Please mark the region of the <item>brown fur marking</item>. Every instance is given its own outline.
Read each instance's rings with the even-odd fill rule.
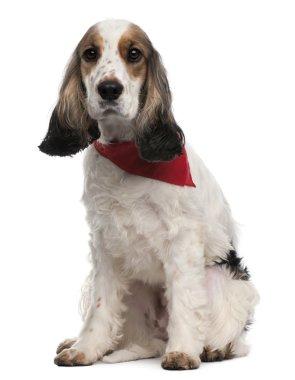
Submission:
[[[83,53],[87,48],[94,47],[99,44],[101,39],[95,27],[91,27],[86,33],[79,43],[73,54],[65,74],[59,94],[59,99],[56,106],[57,116],[60,124],[63,128],[76,129],[81,130],[81,136],[88,140],[87,131],[91,126],[96,127],[97,122],[91,119],[86,110],[85,101],[85,89],[82,83],[81,77],[91,70],[93,62],[85,62],[81,58]],[[102,49],[102,46],[96,47]]]
[[[231,342],[227,344],[225,348],[221,350],[212,350],[209,346],[205,347],[204,348],[202,353],[200,357],[202,362],[209,362],[226,360],[230,359],[234,357],[234,355]]]
[[[119,42],[119,50],[121,57],[127,66],[127,70],[130,76],[134,78],[141,78],[143,83],[145,79],[147,70],[147,61],[149,57],[151,49],[151,44],[148,38],[144,32],[140,28],[135,25],[132,25],[127,32],[124,33]],[[143,56],[139,62],[128,62],[128,51],[132,48],[138,48],[142,52]]]
[[[194,369],[198,368],[200,364],[200,360],[199,359],[195,359],[184,353],[175,351],[177,352],[174,352],[166,353],[162,361],[161,365],[163,369],[170,370],[181,370]]]
[[[55,357],[54,362],[56,365],[61,366],[85,366],[93,364],[93,363],[87,361],[84,353],[82,352],[77,351],[74,349],[68,349],[63,351]]]
[[[77,49],[80,58],[81,58],[86,49],[92,48],[95,48],[98,52],[98,58],[102,55],[103,49],[103,40],[96,28],[95,26],[92,26],[86,33],[82,39],[79,43]],[[81,59],[81,73],[85,76],[89,74],[92,69],[96,64],[97,60],[95,60],[90,62],[84,61],[86,60]]]
[[[76,341],[75,339],[66,339],[66,340],[60,343],[57,348],[56,353],[57,354],[58,354],[65,349],[71,348],[72,346]]]
[[[165,69],[162,64],[161,58],[144,31],[136,25],[132,24],[124,34],[119,42],[119,50],[122,58],[126,64],[129,75],[137,78],[141,78],[143,84],[140,95],[140,101],[139,112],[137,116],[137,129],[139,140],[141,135],[146,129],[147,126],[159,122],[159,114],[164,124],[173,124],[174,118],[171,109],[171,95]],[[138,62],[132,63],[127,60],[127,55],[130,48],[138,48],[143,54],[143,58]]]
[[[101,297],[100,297],[97,299],[96,308],[100,307],[101,303]]]

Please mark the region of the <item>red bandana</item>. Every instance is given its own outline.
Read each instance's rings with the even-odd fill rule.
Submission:
[[[137,148],[133,142],[122,142],[106,144],[102,144],[97,139],[94,143],[95,148],[99,154],[108,159],[123,170],[134,175],[141,176],[181,186],[187,186],[196,187],[192,179],[186,151],[184,146],[182,150],[182,156],[177,156],[173,161],[167,162],[148,162],[139,157]]]

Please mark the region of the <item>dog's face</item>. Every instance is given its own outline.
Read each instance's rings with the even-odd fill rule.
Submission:
[[[79,43],[70,62],[61,87],[59,99],[51,118],[48,132],[40,147],[41,151],[51,155],[71,155],[85,148],[103,132],[107,136],[107,131],[115,128],[119,132],[129,128],[131,133],[125,133],[126,137],[135,139],[142,158],[151,161],[168,161],[181,154],[184,137],[182,132],[175,122],[171,109],[171,96],[166,74],[159,55],[152,45],[146,34],[137,26],[126,21],[113,20],[101,22],[90,28]]]
[[[94,119],[99,121],[113,114],[128,120],[133,120],[137,116],[140,99],[140,92],[146,78],[147,66],[147,61],[149,54],[149,48],[143,34],[135,27],[126,22],[120,22],[115,29],[112,23],[101,23],[91,28],[81,42],[78,48],[81,59],[81,71],[83,80],[86,90],[86,104],[89,115]]]

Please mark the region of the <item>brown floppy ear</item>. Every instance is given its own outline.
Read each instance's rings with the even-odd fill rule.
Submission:
[[[49,128],[47,133],[39,148],[42,152],[52,156],[66,156],[73,155],[87,147],[90,143],[98,138],[100,134],[98,128],[97,122],[89,117],[85,104],[86,90],[83,84],[80,69],[80,58],[76,49],[69,64],[61,87],[57,104],[53,111],[49,124]]]
[[[142,89],[141,96],[142,96],[140,109],[137,118],[137,144],[141,157],[148,161],[171,161],[178,155],[182,155],[182,148],[184,144],[184,135],[180,127],[176,123],[171,108],[171,94],[165,70],[158,52],[151,46],[150,56],[147,60],[147,75],[145,83]]]

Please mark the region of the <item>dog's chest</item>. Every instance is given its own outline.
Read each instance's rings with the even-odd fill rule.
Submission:
[[[100,243],[107,253],[115,259],[123,272],[130,278],[143,280],[150,283],[157,283],[162,282],[163,270],[161,260],[161,249],[159,249],[164,243],[156,237],[155,225],[158,224],[148,207],[145,207],[140,202],[135,202],[133,206],[127,207],[111,200],[109,213],[101,218],[100,231]],[[141,210],[145,208],[144,218],[142,218]]]
[[[87,209],[88,219],[92,232],[97,238],[99,246],[116,260],[121,269],[129,278],[142,280],[152,283],[162,283],[164,277],[161,257],[167,237],[165,222],[161,216],[162,212],[159,206],[150,195],[153,190],[153,181],[131,175],[122,171],[106,159],[97,156],[93,158],[96,164],[86,171],[84,201]]]

